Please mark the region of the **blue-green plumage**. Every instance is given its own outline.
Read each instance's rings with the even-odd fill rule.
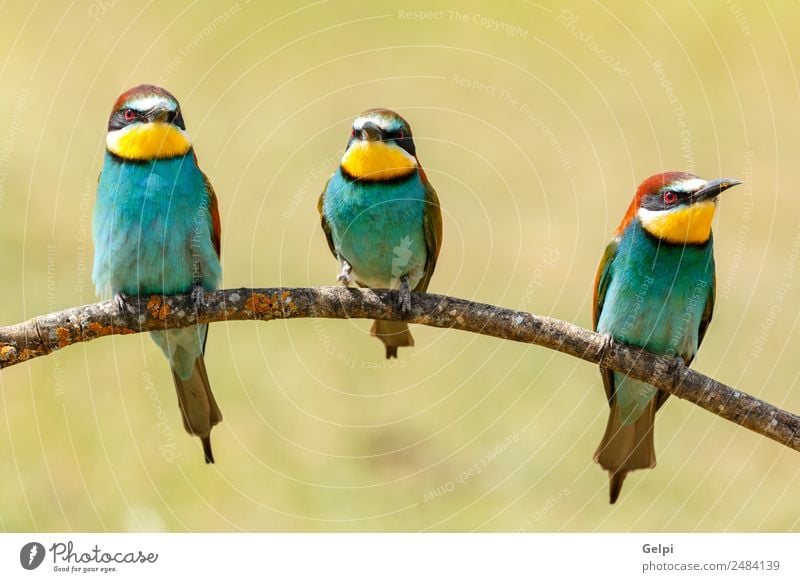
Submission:
[[[595,329],[625,343],[670,357],[681,357],[688,366],[694,358],[712,317],[715,297],[715,276],[711,225],[719,194],[739,182],[731,179],[706,180],[685,172],[667,172],[651,176],[641,184],[601,261],[595,281],[593,321]],[[615,503],[627,473],[633,470],[654,467],[656,462],[653,430],[656,412],[667,399],[668,394],[624,374],[601,367],[604,388],[610,409],[605,432],[594,458],[609,473],[610,502]]]
[[[426,201],[426,189],[417,172],[404,179],[387,182],[368,182],[349,179],[339,168],[330,180],[323,195],[322,212],[330,228],[333,243],[339,256],[352,264],[354,279],[364,285],[377,288],[398,288],[400,276],[408,275],[412,289],[422,279],[428,254],[423,223]]]
[[[609,334],[620,341],[660,354],[682,357],[688,364],[696,354],[709,300],[713,301],[714,273],[713,243],[711,237],[706,243],[698,245],[676,245],[663,242],[644,231],[639,220],[634,218],[623,232],[612,260],[607,263],[606,271],[602,276],[608,279],[603,306],[597,324],[597,332]],[[657,391],[650,385],[628,378],[624,374],[614,373],[615,394],[624,426],[637,420]]]
[[[125,161],[107,152],[98,185],[93,232],[96,250],[93,277],[98,293],[105,297],[117,292],[133,295],[142,294],[174,294],[188,291],[195,283],[208,290],[217,288],[221,279],[221,266],[212,242],[212,224],[210,212],[210,199],[203,176],[190,150],[185,156],[141,162]]]
[[[364,112],[354,121],[348,146],[339,167],[329,180],[318,201],[321,224],[331,251],[337,259],[341,270],[337,280],[346,285],[353,282],[366,287],[399,289],[400,305],[404,311],[411,310],[411,290],[426,292],[442,245],[442,220],[438,197],[419,164],[410,126],[400,115],[387,109],[372,109]],[[405,322],[375,320],[371,333],[385,345],[387,358],[396,357],[398,347],[413,345],[413,339]]]
[[[219,215],[215,194],[208,180],[199,169],[177,100],[165,89],[150,85],[140,85],[122,94],[114,105],[108,122],[107,149],[99,182],[93,224],[95,255],[93,278],[98,294],[105,297],[115,294],[141,296],[192,292],[198,299],[197,289],[217,289],[221,280]],[[201,438],[206,462],[213,462],[209,432],[222,418],[211,389],[203,358],[208,326],[203,325],[150,333],[169,360],[183,422],[187,432]]]
[[[137,295],[186,293],[196,284],[207,290],[217,289],[221,278],[221,266],[212,242],[212,225],[210,213],[210,200],[203,175],[190,152],[180,157],[139,162],[125,161],[107,152],[98,186],[93,231],[96,250],[93,277],[98,294],[105,296],[115,293]],[[152,333],[152,337],[170,360],[174,371],[185,381],[191,377],[196,359],[203,354],[207,325]]]

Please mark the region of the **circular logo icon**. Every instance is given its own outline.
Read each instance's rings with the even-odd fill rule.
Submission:
[[[27,570],[33,570],[40,566],[45,557],[45,549],[43,545],[37,542],[29,542],[23,546],[20,552],[20,562],[23,568]]]

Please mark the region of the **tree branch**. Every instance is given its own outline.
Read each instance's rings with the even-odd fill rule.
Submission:
[[[11,366],[74,344],[113,334],[128,334],[231,320],[271,320],[315,317],[340,319],[357,318],[403,320],[395,291],[322,287],[318,288],[278,288],[221,290],[206,293],[204,305],[196,305],[190,295],[126,297],[124,302],[113,300],[69,309],[37,317],[22,323],[0,328],[0,368]],[[404,321],[441,328],[450,328],[553,349],[629,375],[695,404],[719,416],[800,452],[800,417],[687,368],[681,359],[658,356],[623,344],[601,335],[557,319],[441,295],[413,293],[412,312]]]

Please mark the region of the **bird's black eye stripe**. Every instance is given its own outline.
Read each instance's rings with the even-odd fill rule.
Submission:
[[[128,125],[136,119],[126,119],[126,112],[131,111],[128,109],[123,109],[113,113],[109,120],[109,124],[108,127],[109,131],[114,130],[120,129]]]
[[[691,194],[672,188],[666,187],[650,195],[644,197],[641,204],[643,208],[657,211],[670,209],[682,204],[690,203]]]
[[[185,126],[181,111],[178,109],[170,114],[169,121],[172,124],[185,131]]]
[[[415,155],[415,146],[410,132],[406,128],[401,128],[389,134],[388,138],[392,140],[400,147],[412,155]]]
[[[408,132],[402,128],[391,132],[390,132],[385,136],[389,139],[397,141],[405,140],[409,137]]]
[[[111,131],[121,129],[137,121],[146,120],[146,116],[127,108],[123,108],[113,113],[109,119],[108,130]],[[180,108],[170,112],[167,119],[168,123],[172,124],[185,131],[185,125]],[[135,113],[131,118],[131,112]]]

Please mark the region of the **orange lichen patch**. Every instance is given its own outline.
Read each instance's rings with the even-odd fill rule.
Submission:
[[[245,310],[251,313],[256,317],[265,317],[272,316],[276,312],[294,311],[295,307],[293,303],[290,290],[284,290],[277,294],[273,294],[253,293],[246,301],[244,305]]]
[[[171,311],[167,303],[162,301],[162,297],[157,295],[152,295],[148,301],[147,308],[154,318],[164,321]]]
[[[36,351],[34,350],[28,349],[24,349],[19,355],[19,361],[25,361],[32,358],[36,357],[38,355]]]
[[[269,295],[261,293],[254,293],[247,299],[244,306],[245,310],[257,316],[261,316],[270,315],[278,310],[290,310],[294,309],[291,296],[291,291],[285,290],[278,295]]]
[[[0,360],[7,360],[16,356],[17,351],[15,347],[9,345],[5,345],[0,348]]]
[[[264,314],[268,312],[271,312],[276,302],[274,298],[268,295],[259,293],[255,293],[250,296],[245,303],[245,308],[246,310],[255,314]]]
[[[283,309],[291,311],[295,308],[295,306],[292,301],[291,292],[287,290],[281,292],[281,297],[283,305]]]
[[[59,349],[71,344],[71,335],[68,329],[61,327],[57,327],[55,331],[58,338]]]
[[[87,334],[96,337],[101,337],[113,334],[113,326],[103,325],[96,322],[92,322],[87,325],[86,328],[90,334]]]

